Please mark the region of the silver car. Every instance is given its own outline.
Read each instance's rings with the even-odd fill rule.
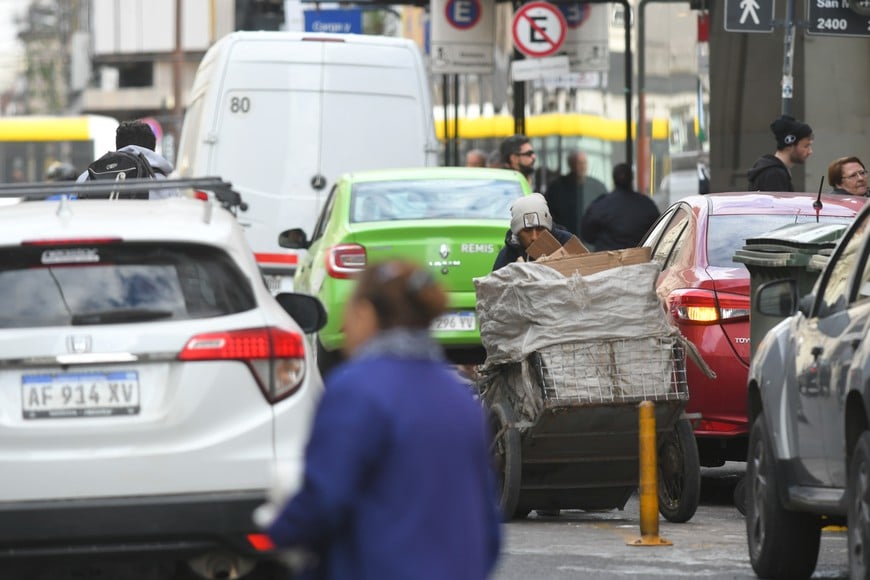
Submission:
[[[870,569],[870,406],[870,345],[867,339],[870,303],[870,205],[864,207],[838,244],[810,294],[799,299],[796,280],[776,280],[760,285],[753,299],[752,312],[770,316],[789,316],[769,331],[759,345],[751,364],[748,386],[749,417],[752,424],[748,452],[746,525],[750,559],[757,576],[764,578],[808,578],[816,566],[822,525],[848,521],[849,564],[852,578],[866,578]]]

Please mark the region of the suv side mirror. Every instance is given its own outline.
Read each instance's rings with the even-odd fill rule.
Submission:
[[[308,249],[310,245],[310,242],[307,238],[305,231],[300,228],[293,228],[295,229],[286,230],[280,233],[278,237],[278,244],[282,247],[292,249]]]
[[[769,282],[761,285],[756,291],[753,303],[754,309],[762,314],[779,317],[785,317],[793,315],[798,311],[799,299],[797,284],[795,280],[785,279]]]
[[[327,321],[327,313],[324,306],[318,298],[313,296],[295,293],[286,292],[277,294],[275,298],[281,306],[298,324],[304,333],[308,334],[316,332],[323,328]]]

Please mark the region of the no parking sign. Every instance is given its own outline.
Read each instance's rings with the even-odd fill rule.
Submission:
[[[482,12],[482,6],[480,0],[448,0],[446,4],[445,15],[448,24],[451,26],[460,30],[465,30],[473,28],[480,19]]]
[[[543,57],[555,54],[561,47],[565,39],[568,27],[567,21],[561,10],[555,6],[546,2],[536,1],[522,6],[514,15],[512,26],[512,34],[515,46],[520,52],[529,57]]]
[[[432,73],[487,74],[492,73],[494,68],[495,22],[495,0],[431,0],[430,8],[431,22],[430,61]]]

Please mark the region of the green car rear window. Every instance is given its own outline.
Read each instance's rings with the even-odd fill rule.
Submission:
[[[357,183],[353,186],[350,207],[350,223],[434,219],[509,219],[511,202],[524,194],[520,182],[493,180],[432,179],[426,180],[407,180]]]

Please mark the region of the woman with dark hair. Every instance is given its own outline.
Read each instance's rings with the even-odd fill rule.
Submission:
[[[858,157],[854,156],[848,156],[836,159],[828,166],[828,184],[835,189],[831,193],[847,195],[868,196],[868,174],[864,165]]]
[[[405,261],[387,261],[365,269],[346,308],[344,322],[346,362],[334,369],[328,377],[306,453],[306,469],[302,489],[286,504],[267,531],[277,546],[306,548],[319,555],[318,578],[423,579],[482,580],[492,573],[500,545],[500,518],[488,445],[489,436],[482,408],[445,360],[440,347],[429,334],[430,323],[445,310],[447,295],[428,271]]]

